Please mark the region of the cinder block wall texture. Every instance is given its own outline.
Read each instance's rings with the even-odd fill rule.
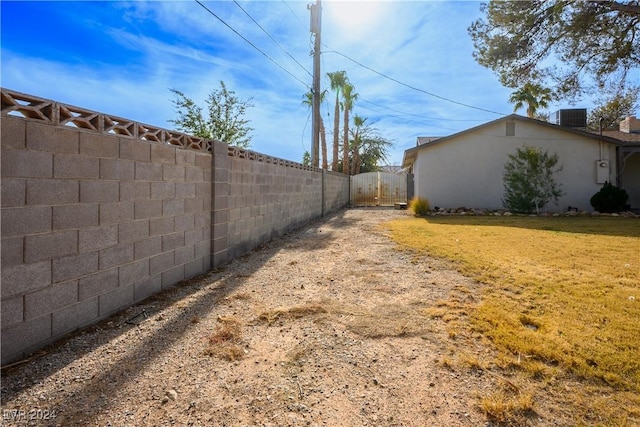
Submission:
[[[324,171],[324,212],[330,212],[335,211],[343,208],[350,203],[350,179],[345,179],[345,175],[341,173]]]
[[[16,360],[72,331],[100,320],[157,292],[226,262],[325,213],[345,207],[349,201],[349,177],[304,167],[298,164],[230,147],[223,143],[203,140],[2,89],[1,146],[1,339],[3,364]],[[21,112],[20,118],[9,113]]]
[[[218,266],[272,239],[278,237],[323,215],[343,208],[349,204],[349,177],[339,173],[331,173],[276,159],[270,158],[240,150],[235,150],[220,142],[214,142],[212,149],[214,156],[214,168],[212,230],[212,266]]]

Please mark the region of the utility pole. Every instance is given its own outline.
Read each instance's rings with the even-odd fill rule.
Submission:
[[[316,168],[319,167],[319,149],[320,119],[320,56],[321,34],[321,14],[322,16],[321,0],[316,0],[315,4],[307,5],[311,13],[310,24],[310,31],[315,37],[314,41],[313,62],[313,82],[312,91],[313,97],[312,116],[312,140],[311,165]]]

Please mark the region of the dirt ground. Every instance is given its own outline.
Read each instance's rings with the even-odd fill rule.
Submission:
[[[411,215],[406,211],[387,209],[351,209],[336,213],[268,244],[227,265],[152,298],[74,336],[27,362],[2,371],[3,425],[130,426],[495,426],[479,406],[479,397],[500,387],[501,380],[486,370],[452,368],[450,361],[470,354],[477,362],[493,350],[469,332],[453,333],[441,314],[435,316],[437,305],[454,297],[473,304],[479,297],[479,285],[436,260],[403,251],[385,235],[384,221]],[[541,415],[532,415],[526,424],[557,425]]]

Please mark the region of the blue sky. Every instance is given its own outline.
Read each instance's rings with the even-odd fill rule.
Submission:
[[[203,1],[204,5],[259,49],[254,48],[195,1],[165,1],[143,2],[106,1],[38,2],[1,2],[1,83],[3,87],[160,127],[173,128],[169,120],[176,118],[169,88],[178,89],[202,106],[210,90],[218,88],[221,80],[242,99],[252,98],[253,107],[246,112],[253,128],[251,149],[272,156],[300,162],[305,150],[310,150],[311,129],[310,110],[301,101],[311,85],[312,43],[309,31],[309,1]],[[514,110],[508,99],[512,90],[502,87],[493,73],[477,64],[472,57],[473,45],[466,28],[481,15],[479,1],[369,1],[347,2],[325,0],[322,4],[322,87],[329,88],[326,72],[345,70],[359,97],[353,110],[395,144],[389,155],[389,164],[400,164],[404,150],[415,146],[417,136],[445,136],[500,117],[497,113],[508,114]],[[330,93],[323,107],[324,121],[331,128],[334,100]],[[551,104],[549,111],[572,106]],[[245,11],[269,34],[254,23]],[[587,103],[576,106],[591,108]]]

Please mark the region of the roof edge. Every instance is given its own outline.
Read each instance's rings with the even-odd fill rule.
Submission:
[[[475,132],[479,130],[501,122],[517,120],[571,133],[591,139],[611,143],[620,146],[623,142],[614,138],[589,132],[557,125],[552,123],[531,118],[519,115],[514,113],[476,126],[435,140],[406,150],[403,156],[402,167],[409,167],[414,161],[418,151],[425,148],[448,141],[462,135]]]

